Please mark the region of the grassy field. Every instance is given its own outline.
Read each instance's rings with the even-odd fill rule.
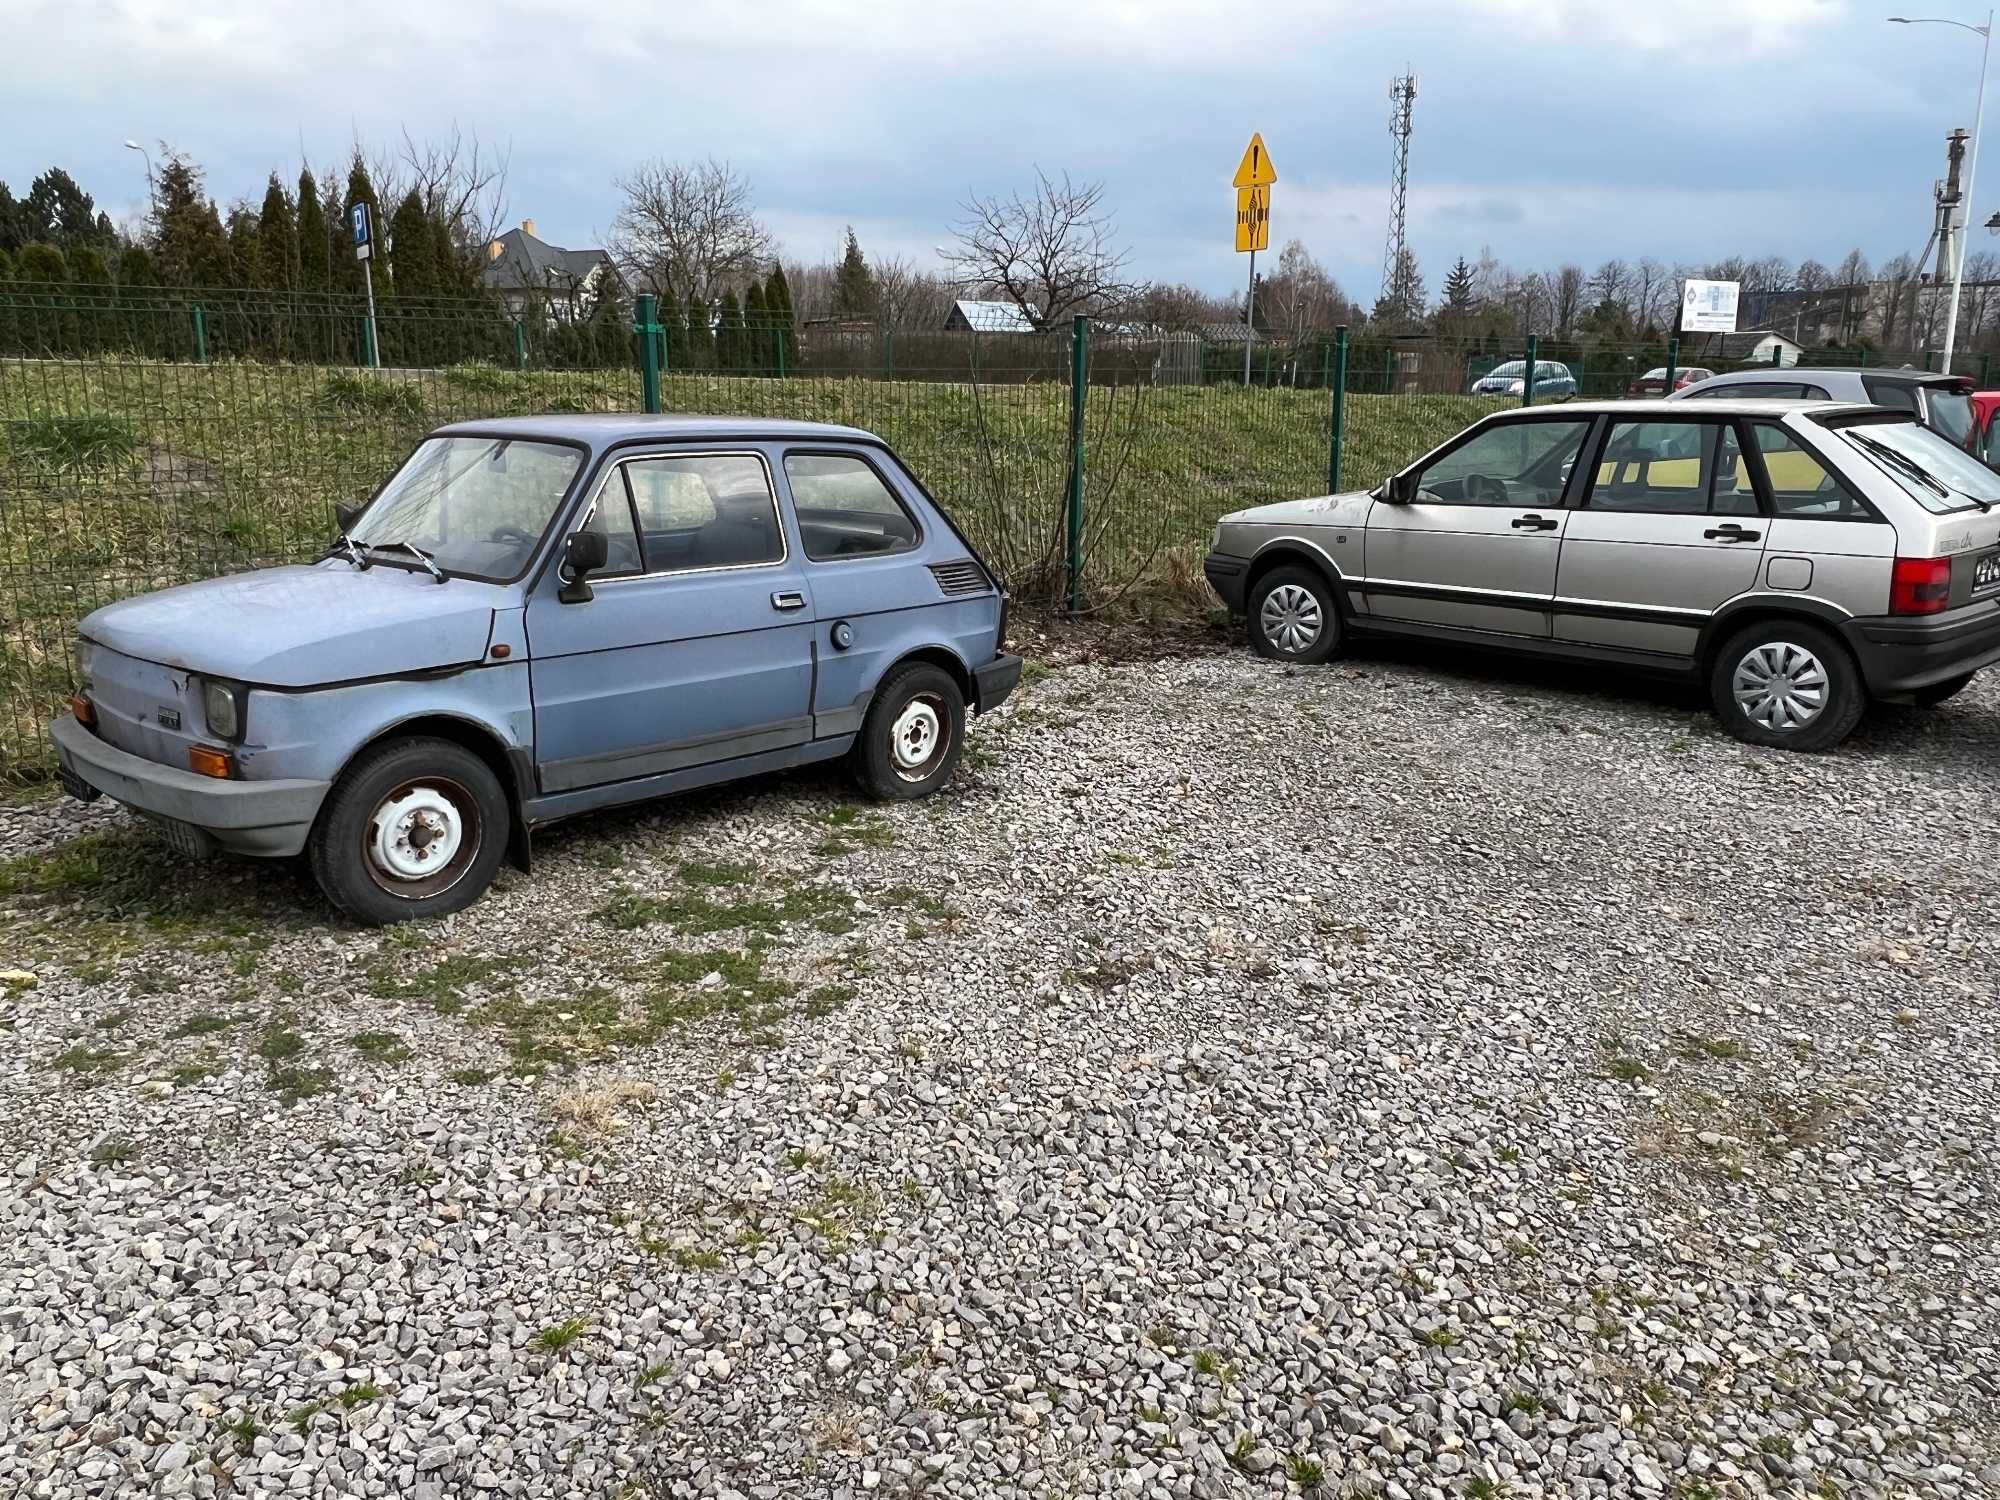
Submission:
[[[230,361],[203,366],[108,358],[83,362],[0,362],[0,776],[45,764],[39,724],[67,690],[69,644],[77,620],[103,602],[176,582],[308,555],[325,542],[334,503],[363,499],[430,427],[454,419],[548,412],[637,411],[641,398],[636,371],[514,372],[481,365],[373,373]],[[1086,568],[1094,598],[1148,609],[1198,599],[1200,552],[1215,518],[1237,507],[1326,489],[1328,400],[1324,391],[1093,385],[1087,401]],[[893,444],[1024,599],[1051,596],[1058,570],[1068,443],[1068,390],[1058,383],[995,385],[845,379],[667,376],[661,394],[666,411],[778,416],[862,425]],[[1492,406],[1470,398],[1349,396],[1343,484],[1365,487]]]

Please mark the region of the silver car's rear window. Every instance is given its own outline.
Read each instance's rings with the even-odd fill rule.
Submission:
[[[1942,514],[1979,505],[2000,504],[2000,475],[1930,428],[1910,419],[1879,420],[1864,417],[1828,425],[1853,449],[1929,512]]]

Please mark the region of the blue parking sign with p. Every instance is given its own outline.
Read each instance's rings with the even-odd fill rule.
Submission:
[[[368,205],[364,202],[353,205],[350,214],[353,242],[358,254],[365,254],[370,243],[371,236]]]

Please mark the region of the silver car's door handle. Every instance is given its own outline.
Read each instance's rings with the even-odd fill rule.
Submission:
[[[806,602],[803,593],[799,591],[778,591],[771,594],[772,607],[782,611],[789,611],[803,608]]]
[[[1712,529],[1708,529],[1703,532],[1704,539],[1732,542],[1754,541],[1760,539],[1761,533],[1755,530],[1747,530],[1738,525],[1731,523]]]

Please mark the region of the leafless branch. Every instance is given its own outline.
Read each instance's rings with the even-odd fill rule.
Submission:
[[[633,282],[659,292],[671,287],[677,296],[713,297],[727,283],[758,273],[775,252],[772,237],[755,215],[751,186],[727,163],[710,158],[689,164],[654,158],[615,181],[625,200],[612,223],[612,254]]]
[[[1056,326],[1075,313],[1103,313],[1123,305],[1137,290],[1124,279],[1129,252],[1116,243],[1116,224],[1104,206],[1103,182],[1074,183],[1066,172],[1055,180],[1038,168],[1036,188],[1026,197],[1017,191],[1004,197],[969,196],[952,228],[957,245],[942,252],[957,284],[970,293],[1004,297],[1042,327]]]

